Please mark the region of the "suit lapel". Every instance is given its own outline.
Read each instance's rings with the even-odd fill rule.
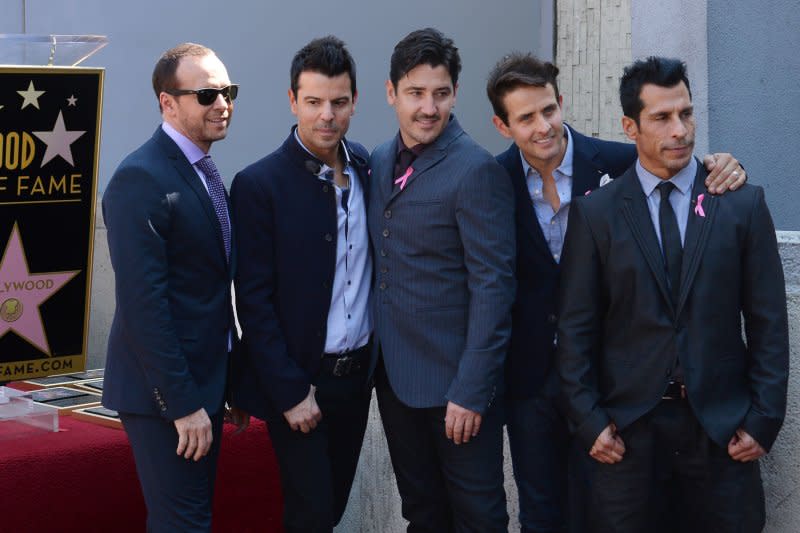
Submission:
[[[522,164],[519,148],[514,144],[502,157],[506,158],[505,165],[509,173],[515,192],[519,199],[516,205],[519,210],[517,217],[525,233],[531,238],[540,254],[553,264],[555,263],[546,241],[533,206]]]
[[[582,142],[574,130],[570,130],[573,146],[573,171],[572,198],[582,196],[598,187],[602,173],[599,162],[595,161],[599,154],[596,148],[588,143]]]
[[[446,151],[444,147],[439,146],[437,142],[425,149],[419,157],[415,159],[410,168],[413,168],[413,171],[407,179],[405,186],[401,191],[400,187],[394,185],[394,179],[387,180],[392,187],[390,196],[387,203],[391,203],[399,194],[406,191],[419,176],[434,166],[445,157]],[[393,164],[389,166],[393,170]]]
[[[165,150],[167,156],[171,161],[177,172],[195,194],[207,217],[214,231],[219,249],[223,259],[227,263],[225,257],[226,253],[222,236],[222,230],[211,200],[210,195],[203,185],[193,166],[188,161],[183,153],[174,141],[159,127],[156,133],[156,140]],[[231,212],[229,207],[228,211]]]
[[[703,253],[708,241],[709,231],[716,212],[717,198],[708,193],[704,183],[707,173],[702,163],[698,162],[696,176],[691,193],[693,197],[690,206],[687,223],[682,263],[681,282],[677,312],[679,314],[687,298],[699,266]],[[697,199],[700,194],[704,195],[701,204],[703,217],[697,209]]]
[[[623,213],[635,239],[642,252],[649,267],[656,281],[665,303],[675,317],[674,310],[667,284],[666,275],[663,258],[647,204],[645,196],[636,174],[635,166],[631,166],[619,179],[623,180]]]

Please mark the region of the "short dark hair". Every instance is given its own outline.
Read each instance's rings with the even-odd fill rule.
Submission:
[[[557,100],[559,96],[559,92],[556,79],[560,70],[552,63],[543,61],[529,53],[514,52],[501,59],[493,68],[488,77],[486,91],[494,112],[508,126],[508,113],[503,102],[505,95],[520,87],[544,87],[548,84],[552,85]]]
[[[641,112],[644,106],[640,97],[642,88],[646,84],[653,84],[661,87],[670,88],[676,86],[682,81],[685,85],[691,100],[691,91],[687,73],[687,68],[685,63],[678,59],[653,56],[637,61],[625,68],[620,81],[619,93],[621,105],[624,115],[634,120],[638,126]]]
[[[316,72],[329,77],[334,77],[347,73],[351,82],[351,91],[354,96],[356,92],[356,68],[355,63],[344,42],[336,37],[330,35],[312,40],[297,52],[292,60],[290,71],[290,80],[292,93],[296,96],[299,88],[299,78],[302,72],[307,71]]]
[[[398,42],[394,49],[390,63],[390,81],[396,89],[399,79],[418,66],[425,64],[433,68],[444,65],[448,71],[454,86],[456,85],[461,68],[461,62],[458,50],[453,41],[438,30],[433,28],[425,28],[411,33]]]
[[[161,109],[160,100],[160,93],[170,90],[178,89],[176,79],[176,72],[180,62],[185,57],[200,57],[208,55],[214,55],[214,51],[200,44],[188,42],[178,45],[164,52],[155,65],[152,75],[152,84],[156,97],[159,101],[159,109]]]

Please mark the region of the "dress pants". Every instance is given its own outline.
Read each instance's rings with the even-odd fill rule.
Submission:
[[[514,475],[519,497],[519,513],[520,529],[522,533],[559,533],[567,531],[568,503],[567,497],[569,448],[571,440],[566,422],[556,408],[554,395],[544,388],[538,394],[525,398],[508,398],[506,406],[506,422]]]
[[[445,437],[445,420],[446,407],[410,408],[397,398],[388,381],[381,361],[376,372],[376,391],[385,433],[402,503],[402,516],[409,521],[408,533],[429,533],[465,532],[490,533],[507,531],[508,520],[503,483],[503,448],[501,399],[497,399],[483,416],[479,434],[467,443],[456,445]]]
[[[612,465],[597,463],[593,478],[591,501],[591,522],[593,531],[623,533],[658,532],[705,533],[756,533],[763,529],[765,521],[764,497],[758,462],[741,463],[730,458],[726,449],[711,441],[693,414],[687,400],[662,400],[654,409],[619,433],[626,447],[622,461]]]
[[[266,420],[268,429],[279,465],[284,502],[284,526],[287,533],[314,533],[331,532],[344,513],[358,462],[367,421],[371,392],[367,384],[367,369],[363,368],[346,376],[334,376],[329,373],[322,373],[318,376],[315,397],[323,417],[315,429],[306,434],[291,429],[282,413]]]
[[[131,445],[138,475],[147,509],[147,529],[148,533],[211,532],[212,505],[224,410],[220,408],[216,413],[210,414],[213,440],[209,453],[197,462],[177,455],[178,435],[173,422],[156,416],[120,413],[120,418]]]

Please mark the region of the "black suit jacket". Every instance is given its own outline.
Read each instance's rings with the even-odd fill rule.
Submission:
[[[327,333],[327,318],[331,301],[336,262],[337,214],[335,190],[310,170],[319,163],[296,141],[293,129],[281,147],[237,174],[230,189],[235,217],[240,266],[236,278],[237,311],[243,334],[241,356],[235,362],[233,370],[233,395],[236,405],[261,418],[282,413],[296,405],[306,397],[318,371]],[[368,189],[367,151],[361,145],[345,141],[366,198]]]
[[[518,283],[515,302],[512,311],[512,329],[509,354],[506,360],[506,382],[510,398],[525,398],[536,394],[541,388],[553,365],[555,353],[555,337],[557,317],[556,303],[560,272],[560,266],[553,258],[538,222],[528,190],[518,147],[513,143],[509,149],[497,156],[497,160],[507,171],[513,183],[516,213],[517,259],[516,274]],[[637,159],[635,145],[601,140],[583,135],[570,128],[573,145],[573,178],[572,197],[579,197],[598,187],[600,179],[604,173],[616,179]]]
[[[232,243],[231,262],[226,260],[220,225],[208,193],[194,169],[172,139],[159,127],[150,140],[123,160],[114,174],[103,196],[103,211],[116,286],[116,308],[109,337],[103,396],[103,405],[121,412],[158,415],[174,421],[203,407],[211,415],[222,406],[227,374],[229,333],[233,325],[230,287],[235,266],[235,239]]]
[[[774,228],[761,188],[749,185],[721,196],[711,196],[704,187],[705,169],[698,165],[685,239],[679,301],[675,307],[671,304],[660,247],[634,166],[613,183],[577,200],[571,209],[562,267],[560,306],[558,364],[569,417],[587,449],[611,420],[622,429],[653,408],[660,400],[678,356],[682,367],[691,409],[712,440],[724,448],[737,428],[743,428],[768,450],[774,441],[785,415],[789,349],[784,281]],[[744,317],[746,344],[742,338],[741,321]],[[698,194],[704,195],[698,209]]]

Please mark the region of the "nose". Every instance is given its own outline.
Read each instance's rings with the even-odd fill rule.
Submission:
[[[227,99],[220,93],[218,93],[215,100],[212,106],[216,109],[224,109],[233,104]]]
[[[332,121],[334,118],[333,107],[331,102],[325,102],[322,104],[321,115],[321,119],[325,121]]]
[[[422,98],[421,105],[421,110],[423,114],[428,115],[434,115],[437,113],[437,109],[434,97],[432,94],[426,96]]]
[[[543,115],[537,113],[534,125],[536,133],[542,136],[546,135],[551,130],[551,124],[545,119]]]
[[[670,121],[670,128],[671,136],[675,138],[682,138],[686,136],[688,132],[687,126],[680,116],[673,116]]]

